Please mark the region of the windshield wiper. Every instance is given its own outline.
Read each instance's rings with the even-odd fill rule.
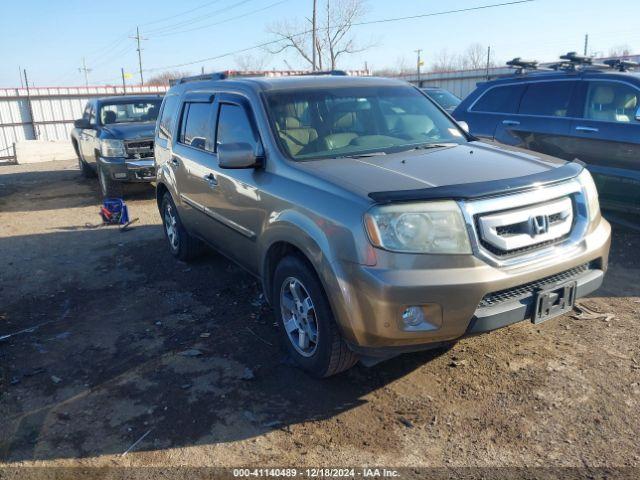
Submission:
[[[382,151],[375,151],[377,152],[372,152],[362,153],[350,155],[343,155],[335,157],[333,158],[337,159],[342,158],[347,158],[354,159],[371,157],[378,156],[382,156],[386,155],[386,152]]]
[[[435,148],[439,148],[452,147],[457,145],[459,144],[453,143],[424,143],[426,144],[421,144],[413,147],[411,150],[418,150]]]

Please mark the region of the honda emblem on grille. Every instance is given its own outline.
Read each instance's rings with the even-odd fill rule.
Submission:
[[[532,236],[541,235],[547,233],[549,229],[549,219],[547,215],[539,215],[530,217],[530,232]]]

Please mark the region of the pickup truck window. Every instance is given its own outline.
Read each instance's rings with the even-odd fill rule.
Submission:
[[[179,142],[197,149],[205,150],[206,143],[209,129],[209,122],[212,105],[211,103],[194,103],[188,102],[184,104],[182,116]]]
[[[154,101],[134,102],[124,102],[110,103],[101,105],[99,117],[102,125],[122,123],[147,122],[155,122],[157,118],[161,100],[159,99]]]
[[[255,147],[257,140],[251,123],[245,111],[241,106],[229,104],[221,104],[219,115],[217,137],[216,144],[227,143],[247,143]]]
[[[417,90],[409,87],[385,87],[333,88],[329,90],[308,90],[288,92],[273,92],[265,94],[271,122],[283,150],[296,161],[357,155],[374,152],[388,153],[411,149],[425,144],[462,143],[467,141],[457,126],[435,106],[433,102]]]

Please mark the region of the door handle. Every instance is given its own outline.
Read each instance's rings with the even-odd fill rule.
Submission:
[[[507,126],[516,126],[520,125],[520,123],[519,121],[511,120],[503,120],[502,123]]]
[[[206,182],[210,188],[215,188],[219,185],[218,184],[217,180],[213,174],[214,173],[209,173],[203,177]]]
[[[598,128],[582,126],[576,126],[575,129],[577,131],[589,133],[595,133],[599,132],[599,129]]]
[[[179,166],[179,162],[177,158],[176,157],[172,157],[169,162],[172,166],[177,167]]]

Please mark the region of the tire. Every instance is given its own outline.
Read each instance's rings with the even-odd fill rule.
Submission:
[[[321,378],[335,375],[352,367],[358,360],[358,356],[350,350],[340,333],[324,290],[315,272],[309,264],[299,257],[291,255],[282,259],[275,270],[273,285],[273,306],[277,321],[281,328],[282,337],[285,347],[297,365],[314,376]],[[307,298],[311,301],[309,305]]]
[[[197,239],[188,233],[181,222],[180,218],[174,203],[169,193],[165,193],[161,203],[161,215],[163,223],[163,229],[171,254],[179,260],[187,262],[201,255],[204,250],[204,245]]]
[[[114,181],[105,171],[99,164],[98,166],[98,178],[101,190],[103,197],[108,198],[121,198],[123,194],[123,186],[121,182]]]

